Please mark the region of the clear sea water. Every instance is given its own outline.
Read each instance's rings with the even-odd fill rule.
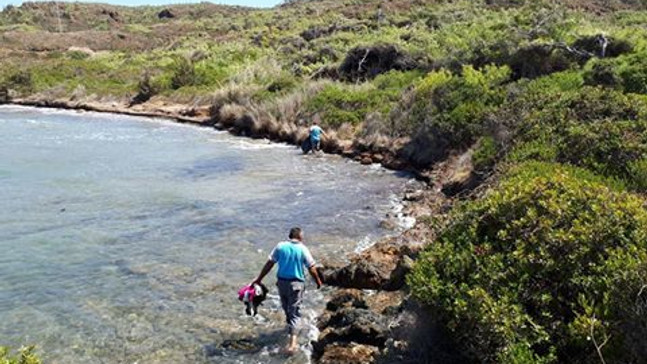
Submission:
[[[276,353],[284,342],[283,321],[272,277],[266,280],[273,293],[256,318],[246,317],[235,291],[254,278],[275,243],[285,237],[290,226],[302,226],[314,257],[339,258],[354,250],[360,241],[375,240],[386,234],[377,224],[392,207],[393,196],[411,182],[408,178],[374,166],[364,166],[335,156],[305,157],[291,146],[239,138],[221,132],[158,120],[120,116],[2,106],[0,110],[0,344],[15,347],[34,343],[45,363],[306,363],[308,334],[316,334],[306,322],[302,339],[304,352],[288,360]],[[306,316],[312,319],[323,307],[324,291],[308,290],[304,307]]]

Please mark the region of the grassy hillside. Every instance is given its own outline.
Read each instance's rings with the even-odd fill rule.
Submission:
[[[409,281],[414,296],[426,304],[453,337],[467,362],[546,363],[645,363],[647,259],[646,193],[647,189],[647,27],[647,3],[643,0],[590,0],[546,1],[517,0],[431,1],[323,0],[295,1],[267,10],[218,6],[209,4],[132,8],[97,5],[34,3],[5,8],[0,15],[1,89],[14,97],[116,102],[128,105],[179,103],[194,107],[208,107],[213,122],[245,134],[295,142],[302,138],[298,126],[318,112],[332,137],[325,148],[338,152],[352,144],[354,153],[369,152],[391,155],[422,171],[459,155],[470,161],[467,179],[446,190],[449,195],[485,182],[480,194],[458,204],[438,238],[419,259]]]

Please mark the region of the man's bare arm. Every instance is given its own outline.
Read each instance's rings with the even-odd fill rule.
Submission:
[[[315,266],[314,265],[308,269],[310,274],[313,278],[315,281],[317,285],[318,290],[323,284],[320,278]]]
[[[255,283],[261,283],[264,277],[270,272],[273,267],[275,263],[271,260],[268,260],[263,267],[260,273],[257,278],[252,282]]]

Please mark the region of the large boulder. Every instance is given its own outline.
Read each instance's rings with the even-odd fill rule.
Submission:
[[[326,284],[344,288],[371,289],[381,289],[389,291],[395,291],[405,286],[405,277],[411,268],[412,264],[411,256],[415,255],[415,250],[406,245],[399,245],[388,241],[381,243],[353,258],[350,264],[345,265],[327,266],[322,269],[321,273]]]

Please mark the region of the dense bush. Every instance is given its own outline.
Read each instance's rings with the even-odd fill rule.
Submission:
[[[624,89],[627,92],[647,94],[647,52],[635,54],[627,57],[625,61],[619,64],[619,75],[622,80]]]
[[[4,87],[11,89],[16,89],[25,92],[29,92],[33,90],[34,86],[34,82],[31,70],[16,70],[9,74],[2,80],[1,85]]]
[[[627,181],[628,185],[641,189],[640,174],[636,172],[637,161],[647,158],[647,105],[638,98],[612,90],[588,87],[584,87],[574,91],[542,94],[537,100],[530,101],[523,99],[511,106],[517,111],[525,107],[529,110],[522,118],[514,139],[517,144],[511,156],[512,161],[518,162],[530,159],[567,163],[588,168],[600,174],[620,178]]]
[[[640,198],[608,188],[604,180],[585,171],[551,164],[531,163],[519,168],[482,199],[467,204],[455,214],[453,223],[419,258],[408,282],[414,295],[430,307],[450,330],[463,350],[476,361],[514,363],[560,362],[569,363],[589,363],[598,360],[596,345],[607,362],[641,362],[644,349],[638,337],[647,337],[647,328],[644,324],[645,294],[641,291],[647,279],[643,274],[647,265],[647,213]]]
[[[170,85],[172,89],[178,89],[187,86],[193,86],[201,84],[201,79],[196,69],[194,61],[186,57],[180,56],[175,56],[171,68],[171,73],[172,73]]]
[[[477,144],[472,157],[473,164],[474,170],[480,173],[483,173],[488,171],[495,165],[499,148],[495,139],[491,136],[487,136],[480,139]]]
[[[647,94],[647,53],[641,52],[614,59],[595,60],[585,71],[585,77],[587,84],[594,85],[611,86],[630,93]]]
[[[478,71],[471,66],[465,66],[459,76],[443,70],[430,73],[417,84],[410,109],[407,111],[408,119],[399,122],[406,124],[409,129],[408,133],[414,134],[408,153],[416,163],[424,165],[432,163],[446,156],[449,150],[465,148],[475,142],[478,137],[485,134],[487,127],[487,116],[499,107],[506,100],[506,92],[502,84],[508,80],[511,71],[506,67],[487,66]]]

